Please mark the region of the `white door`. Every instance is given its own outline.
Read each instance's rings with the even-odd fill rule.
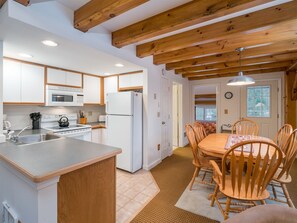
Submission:
[[[21,90],[21,96],[22,102],[33,103],[44,103],[44,88],[45,90],[44,81],[44,67],[28,64],[23,63],[22,66]]]
[[[113,93],[118,92],[118,76],[114,76],[110,77],[105,77],[104,80],[104,96],[105,94],[104,100],[104,104],[106,104],[107,98],[106,98],[108,93]]]
[[[19,62],[8,60],[4,60],[3,69],[3,102],[21,102],[21,63]]]
[[[120,92],[118,93],[109,93],[107,96],[106,108],[106,112],[107,114],[120,115],[133,115],[133,92]]]
[[[241,117],[249,119],[255,121],[259,126],[259,135],[273,139],[278,131],[278,116],[279,118],[278,109],[278,82],[275,80],[271,81],[257,81],[255,85],[246,86],[241,88]]]
[[[51,68],[47,68],[47,83],[52,84],[65,85],[66,83],[66,73],[65,71]]]
[[[122,153],[118,155],[117,156],[117,168],[119,168],[127,171],[131,171],[132,169],[132,122],[133,117],[131,116],[122,116],[108,115],[107,118],[107,145],[117,147],[122,149]]]
[[[72,72],[68,72],[67,70],[66,75],[66,85],[80,87],[82,87],[82,74]]]
[[[178,95],[178,86],[177,84],[173,84],[172,89],[172,122],[173,138],[172,143],[174,147],[178,147],[179,145],[179,112]]]
[[[101,84],[101,78],[87,75],[84,75],[83,77],[84,81],[83,81],[84,103],[89,104],[100,104],[101,102],[101,90],[100,92]]]
[[[168,156],[170,151],[169,131],[169,126],[170,116],[169,112],[170,104],[170,98],[171,94],[170,93],[171,89],[169,84],[169,80],[165,78],[161,78],[161,158],[162,160]]]

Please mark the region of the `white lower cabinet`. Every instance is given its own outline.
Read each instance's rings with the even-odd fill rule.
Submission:
[[[93,129],[92,132],[92,142],[102,144],[106,144],[107,138],[107,132],[105,128],[99,128],[97,129]]]
[[[4,60],[3,87],[3,102],[8,103],[44,103],[44,92],[45,86],[44,71],[44,67],[36,65],[23,63],[16,61],[8,60]]]

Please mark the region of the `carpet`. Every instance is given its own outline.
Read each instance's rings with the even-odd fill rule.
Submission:
[[[210,207],[210,200],[208,200],[208,195],[214,192],[214,186],[199,183],[198,180],[201,180],[201,176],[205,173],[204,172],[200,173],[193,186],[192,191],[188,190],[189,186],[185,189],[183,193],[175,205],[177,207],[195,214],[209,218],[220,222],[224,220],[223,216],[220,211],[216,203],[215,203],[214,207]],[[280,187],[275,187],[277,194],[278,198],[285,201],[285,198]],[[287,204],[266,199],[266,204],[277,204],[287,206]],[[206,181],[210,182],[212,176],[210,173],[206,175]],[[269,185],[268,190],[272,193],[272,189]],[[231,217],[236,213],[230,213],[229,216]],[[236,202],[236,200],[232,200],[232,202]],[[227,200],[224,197],[223,200]]]

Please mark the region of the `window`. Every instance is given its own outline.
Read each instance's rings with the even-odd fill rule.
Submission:
[[[259,118],[264,117],[262,118],[270,117],[270,86],[255,86],[253,87],[247,87],[247,117],[255,117]]]
[[[212,106],[210,106],[196,105],[195,108],[196,120],[201,121],[216,121],[217,112],[216,111],[216,107]]]

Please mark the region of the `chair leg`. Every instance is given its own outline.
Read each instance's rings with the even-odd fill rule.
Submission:
[[[285,196],[287,200],[287,203],[289,206],[290,207],[296,208],[295,207],[290,197],[289,193],[285,184],[281,183],[282,188]]]
[[[224,216],[224,220],[227,220],[229,217],[229,213],[231,201],[231,198],[227,197],[226,206],[226,208]]]
[[[211,205],[209,206],[213,207],[214,206],[214,202],[218,192],[219,188],[219,187],[220,186],[216,185],[214,192],[212,196]]]
[[[191,192],[192,188],[192,187],[195,181],[195,179],[199,173],[200,172],[200,168],[196,167],[194,173],[190,184],[190,188],[189,188]]]

